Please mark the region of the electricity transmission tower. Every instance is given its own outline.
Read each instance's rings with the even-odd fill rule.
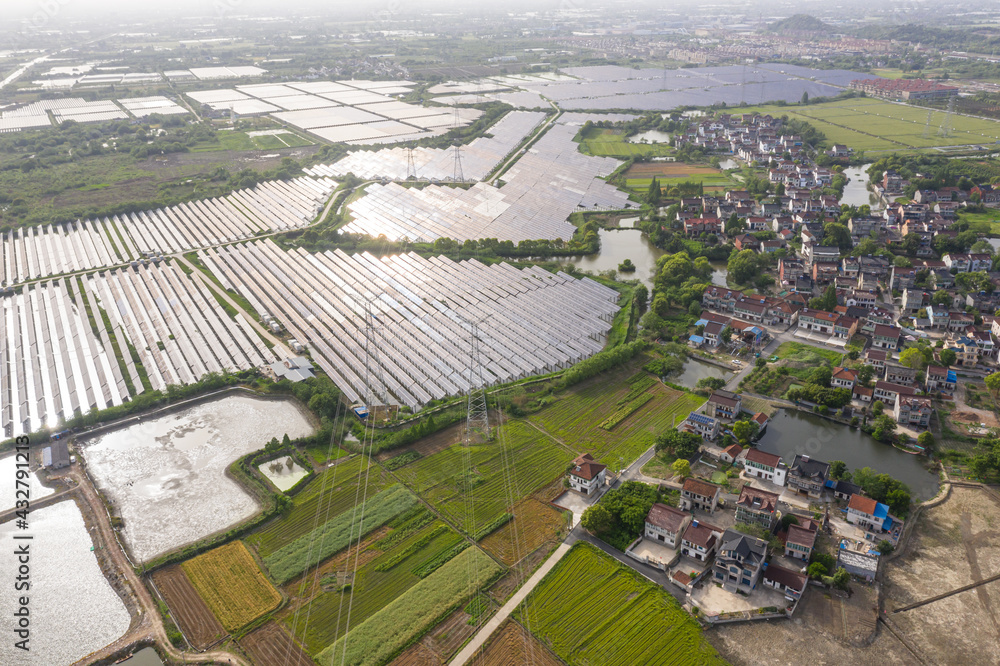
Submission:
[[[933,110],[929,110],[927,116],[924,130],[923,134],[923,138],[928,138],[930,134],[930,125],[932,117]]]
[[[954,111],[954,103],[955,97],[953,96],[949,98],[945,117],[939,129],[938,134],[941,136],[946,137],[950,136],[952,122],[952,118]]]
[[[483,443],[490,440],[491,436],[490,431],[486,392],[486,385],[480,349],[479,322],[469,321],[471,328],[471,339],[469,381],[470,386],[467,405],[466,440],[468,444]]]
[[[417,175],[415,163],[413,155],[413,151],[412,147],[407,147],[407,171],[406,180],[417,180]]]
[[[454,147],[454,169],[453,178],[454,182],[464,182],[464,178],[461,161],[461,145],[457,142]]]

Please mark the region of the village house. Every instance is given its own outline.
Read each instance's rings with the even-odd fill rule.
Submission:
[[[957,383],[957,375],[953,370],[941,366],[929,365],[926,372],[925,379],[926,390],[929,392],[935,391],[950,394],[954,393]]]
[[[889,407],[893,406],[898,395],[910,396],[915,395],[916,391],[913,387],[896,384],[882,380],[876,382],[873,395],[874,400],[881,401],[885,407]]]
[[[873,540],[882,533],[891,531],[894,525],[894,520],[889,514],[889,507],[872,499],[859,494],[853,494],[848,504],[845,519],[848,523],[858,525],[870,533],[866,538]]]
[[[800,598],[808,582],[808,577],[804,574],[771,563],[764,571],[762,578],[762,584],[784,594],[786,598],[794,601]]]
[[[788,468],[787,485],[798,492],[806,493],[810,498],[820,498],[829,474],[830,465],[825,462],[811,459],[808,455],[797,454]]]
[[[901,331],[898,327],[876,324],[872,336],[872,347],[879,349],[884,349],[892,351],[897,350]]]
[[[860,486],[842,479],[837,481],[833,487],[835,499],[840,499],[845,501],[849,501],[853,495],[861,492]]]
[[[691,412],[681,427],[683,431],[698,435],[704,439],[710,441],[714,441],[718,436],[721,428],[721,424],[719,420],[715,418],[695,412]]]
[[[784,556],[808,561],[811,555],[817,535],[817,530],[798,525],[792,524],[788,526]]]
[[[928,428],[933,411],[931,399],[926,397],[898,395],[894,404],[893,415],[897,423],[909,427]]]
[[[844,388],[853,389],[857,382],[858,376],[857,372],[851,368],[841,367],[834,367],[831,373],[831,386],[834,388]]]
[[[760,489],[747,484],[742,489],[736,504],[735,518],[736,522],[757,525],[769,530],[774,526],[779,496],[780,495]]]
[[[683,483],[678,507],[685,511],[698,510],[713,514],[716,509],[721,488],[716,485],[695,478],[687,478]]]
[[[574,460],[568,477],[570,488],[588,496],[592,495],[605,485],[606,477],[606,466],[596,462],[588,452]]]
[[[743,448],[738,444],[733,444],[723,450],[719,456],[719,460],[725,463],[734,464],[743,452]]]
[[[692,515],[673,507],[660,503],[654,503],[646,516],[644,533],[645,537],[663,544],[671,548],[675,548],[680,544],[681,536],[692,519]]]
[[[687,557],[704,562],[711,558],[716,549],[717,541],[723,534],[723,529],[698,520],[693,520],[684,531],[681,541],[681,555]]]
[[[890,357],[890,353],[880,349],[870,349],[866,351],[864,359],[865,364],[870,365],[876,369],[876,375],[881,375],[886,366],[886,362]]]
[[[734,420],[739,416],[742,408],[742,400],[740,395],[735,393],[723,390],[719,390],[712,393],[708,400],[706,407],[707,414],[712,417],[719,419]]]
[[[889,365],[887,364],[885,368],[884,380],[887,382],[904,386],[916,386],[918,371],[912,368],[905,366]]]
[[[779,456],[761,451],[758,449],[752,448],[747,450],[744,459],[744,470],[747,475],[760,478],[780,486],[785,485],[787,468]]]
[[[716,558],[714,572],[715,580],[721,583],[726,591],[748,593],[755,588],[767,555],[767,543],[761,539],[743,534],[733,529],[727,529],[721,537]]]

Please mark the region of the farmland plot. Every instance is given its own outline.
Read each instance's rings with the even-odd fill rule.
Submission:
[[[570,664],[603,664],[607,665],[666,664],[681,666],[726,663],[702,637],[699,625],[662,589],[588,544],[580,542],[576,545],[541,582],[517,611],[518,617],[563,660]]]
[[[310,653],[319,652],[335,641],[347,628],[347,609],[352,588],[354,593],[351,609],[351,626],[355,627],[422,580],[418,573],[422,567],[451,550],[458,543],[464,543],[459,535],[436,520],[360,566],[350,582],[350,588],[344,587],[335,573],[325,576],[327,590],[312,598],[308,612],[310,619],[308,626],[302,619],[303,612],[299,611],[297,619],[291,612],[285,619],[288,625]],[[351,570],[354,560],[353,555],[344,562],[343,569]],[[377,542],[366,550],[365,555],[381,545]],[[427,536],[432,537],[424,544]],[[420,548],[410,548],[419,544]]]
[[[270,622],[239,639],[239,645],[250,657],[255,666],[270,666],[274,664],[281,664],[285,666],[315,666],[315,662],[308,656],[282,627],[275,622]]]
[[[265,577],[244,544],[238,540],[205,553],[185,562],[181,566],[195,588],[226,630],[232,632],[280,605],[281,595]]]
[[[477,654],[469,663],[473,666],[507,666],[511,664],[529,663],[538,666],[559,666],[563,663],[523,627],[514,621],[508,621],[493,637],[485,649]]]
[[[564,515],[547,504],[532,498],[519,503],[514,510],[514,519],[482,540],[481,544],[483,548],[509,566],[523,558],[547,541],[556,538],[560,529],[566,525],[567,519]]]
[[[195,649],[203,650],[225,636],[227,632],[197,591],[180,565],[172,565],[159,570],[152,574],[152,580],[170,610],[171,614],[178,626]]]
[[[627,381],[629,375],[628,368],[602,375],[581,384],[560,397],[558,401],[529,417],[530,421],[574,449],[591,453],[596,459],[604,463],[631,462],[652,445],[657,435],[673,427],[676,421],[698,407],[705,400],[695,395],[672,389],[658,382],[647,391],[653,397],[641,405],[622,420],[615,423],[610,431],[600,427],[622,408],[617,403],[629,395],[632,387]]]
[[[457,444],[399,469],[396,474],[412,487],[446,517],[458,525],[467,526],[465,500],[467,492],[471,492],[474,505],[475,527],[480,528],[497,519],[510,510],[500,441],[501,437],[509,461],[513,461],[514,486],[516,490],[515,502],[546,485],[562,473],[574,456],[552,439],[526,423],[519,421],[509,421],[504,427],[502,435],[486,444],[467,447]],[[471,453],[472,469],[466,477],[466,452]]]
[[[293,509],[287,514],[272,521],[246,539],[247,543],[256,548],[259,555],[264,559],[278,549],[309,533],[330,518],[354,506],[358,496],[358,481],[363,479],[368,467],[367,459],[362,456],[358,456],[351,460],[328,469],[315,477],[304,490],[295,497]],[[381,490],[385,485],[384,473],[378,468],[372,470],[368,480],[369,497]]]
[[[469,548],[433,574],[416,584],[352,630],[348,636],[340,638],[321,653],[317,660],[323,666],[343,663],[353,665],[377,666],[387,662],[409,643],[435,625],[457,605],[471,597],[479,587],[486,585],[501,571],[501,567],[478,548]]]

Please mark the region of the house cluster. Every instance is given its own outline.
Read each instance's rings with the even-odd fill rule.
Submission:
[[[704,407],[703,412],[691,412],[686,419],[679,427],[680,431],[696,434],[708,441],[713,441],[722,435],[730,433],[731,425],[736,421],[745,418],[751,419],[758,424],[758,432],[763,432],[767,426],[769,420],[766,414],[743,412],[742,395],[723,390],[719,390],[712,393]],[[733,462],[735,455],[733,455],[727,462]]]

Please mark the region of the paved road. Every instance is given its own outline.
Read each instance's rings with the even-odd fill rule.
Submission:
[[[567,541],[560,545],[535,573],[529,579],[480,630],[476,635],[451,662],[449,666],[462,666],[470,660],[483,646],[489,638],[506,620],[513,611],[526,597],[571,548],[571,543]]]

